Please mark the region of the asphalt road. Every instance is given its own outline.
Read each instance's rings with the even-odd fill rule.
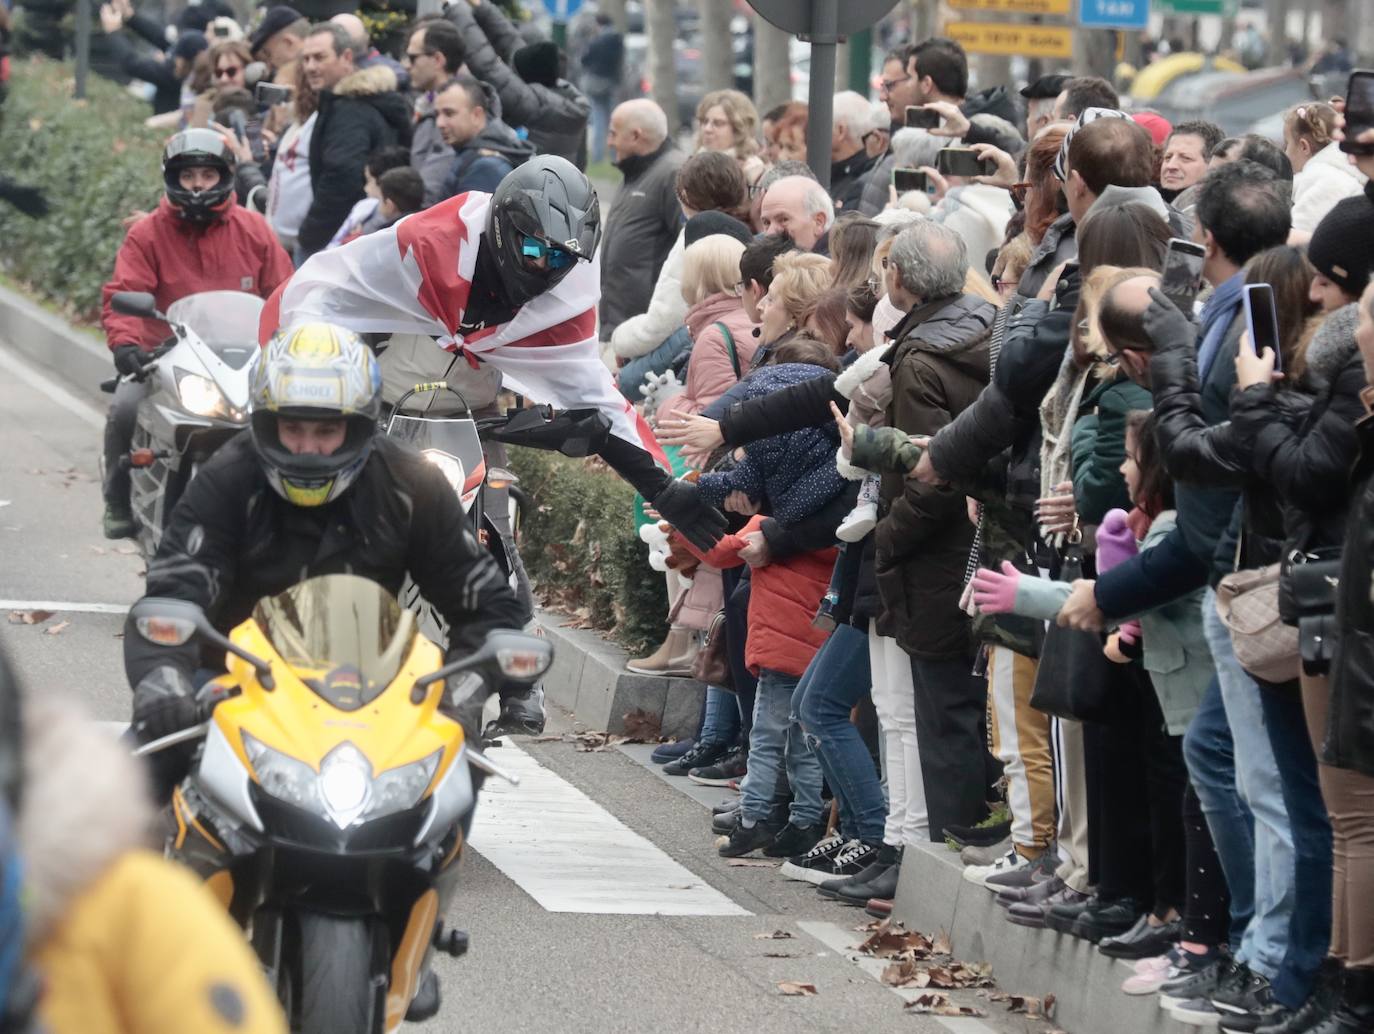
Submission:
[[[444,1010],[422,1028],[440,1034],[462,1031],[669,1032],[685,1031],[796,1034],[900,1029],[917,1032],[1042,1031],[1046,1028],[963,993],[956,1000],[988,1008],[991,1017],[974,1022],[904,1013],[902,998],[798,924],[821,923],[843,944],[866,919],[862,912],[820,900],[809,886],[783,880],[773,869],[732,867],[714,853],[706,806],[623,752],[579,753],[569,742],[524,743],[523,748],[541,764],[748,914],[720,916],[624,915],[550,911],[477,851],[467,851],[463,886],[448,922],[470,932],[472,948],[465,958],[436,961],[444,989]],[[99,720],[125,720],[129,698],[121,666],[121,609],[141,594],[142,561],[129,544],[106,542],[100,534],[100,498],[95,474],[101,419],[98,352],[43,357],[49,370],[0,340],[0,594],[5,612],[44,603],[72,604],[36,626],[0,621],[0,641],[32,693],[63,693],[79,699]],[[778,986],[783,980],[815,984],[816,996],[784,998]],[[788,940],[756,939],[776,929],[793,934]],[[550,728],[569,728],[568,717],[554,715]]]

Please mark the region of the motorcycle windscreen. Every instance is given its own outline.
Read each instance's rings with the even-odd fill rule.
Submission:
[[[374,700],[396,677],[410,651],[417,631],[413,614],[401,608],[397,600],[379,584],[357,576],[339,574],[311,578],[275,596],[260,600],[252,617],[282,657],[309,688],[335,707],[349,712]]]
[[[482,444],[474,421],[467,419],[418,416],[396,412],[390,424],[388,435],[410,443],[422,451],[437,451],[452,457],[460,463],[465,477],[470,476],[483,462]]]
[[[242,369],[258,351],[258,324],[264,301],[255,295],[233,291],[209,291],[187,296],[169,305],[167,316],[171,321],[187,325],[232,369]]]

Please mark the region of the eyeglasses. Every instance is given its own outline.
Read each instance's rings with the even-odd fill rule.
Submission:
[[[214,74],[215,78],[233,78],[239,75],[243,70],[241,66],[230,66],[228,67],[222,67],[215,69]]]
[[[421,57],[430,56],[432,52],[428,51],[412,52],[407,51],[402,55],[405,60],[413,62],[419,60]]]
[[[1032,185],[1030,182],[1020,182],[1011,185],[1008,189],[1014,206],[1017,210],[1023,210],[1027,194]]]
[[[546,259],[550,270],[559,270],[571,266],[575,261],[574,256],[568,251],[551,245],[541,239],[526,234],[522,239],[521,254],[525,257],[531,259]]]
[[[913,76],[905,75],[900,78],[891,80],[880,80],[880,86],[883,92],[891,92],[894,88],[902,83],[910,80]]]

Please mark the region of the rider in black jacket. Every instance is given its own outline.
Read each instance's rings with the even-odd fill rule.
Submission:
[[[522,628],[531,616],[511,590],[495,561],[467,527],[458,499],[440,471],[412,447],[377,433],[381,377],[371,352],[355,334],[326,324],[303,324],[280,333],[268,344],[254,378],[252,428],[224,445],[194,478],[177,504],[147,577],[147,596],[179,598],[200,605],[216,628],[226,633],[249,616],[255,603],[312,576],[345,572],[369,578],[396,595],[407,573],[448,624],[450,658],[472,651],[492,628]],[[126,670],[134,691],[133,732],[143,743],[196,723],[192,680],[197,669],[222,667],[222,653],[150,644],[130,623],[124,639]]]

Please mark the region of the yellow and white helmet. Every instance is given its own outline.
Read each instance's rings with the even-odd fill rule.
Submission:
[[[356,479],[370,455],[377,431],[382,399],[380,369],[370,348],[352,331],[323,322],[303,323],[278,331],[264,348],[253,371],[250,389],[250,427],[254,444],[271,486],[287,501],[300,506],[322,506],[339,497]],[[306,421],[344,420],[344,443],[327,455],[296,453],[282,444],[278,423],[283,419]]]

